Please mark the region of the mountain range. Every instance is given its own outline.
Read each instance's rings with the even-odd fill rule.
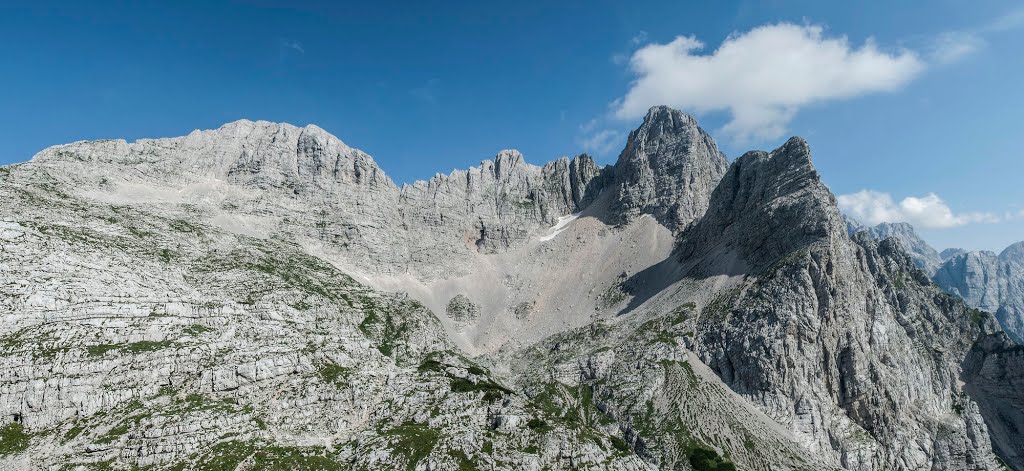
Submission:
[[[879,240],[892,237],[900,243],[916,265],[932,278],[935,283],[948,292],[962,298],[970,306],[988,312],[995,313],[997,319],[1008,335],[1019,344],[1024,336],[1024,241],[1010,245],[999,254],[988,251],[967,251],[957,248],[946,249],[939,253],[924,241],[909,223],[884,223],[871,227],[865,227],[848,218],[847,223],[851,234],[863,231],[871,237]]]
[[[586,154],[531,166],[518,151],[506,150],[476,167],[397,186],[369,156],[317,127],[244,120],[178,138],[79,142],[47,148],[27,162],[0,168],[0,467],[7,469],[274,469],[969,470],[1024,469],[1024,349],[1011,340],[1020,336],[1021,246],[994,253],[936,253],[901,224],[863,230],[844,217],[814,168],[808,143],[795,136],[771,152],[752,151],[730,161],[691,115],[656,106],[630,135],[615,165],[601,166]]]

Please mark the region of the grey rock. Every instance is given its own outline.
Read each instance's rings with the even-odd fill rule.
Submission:
[[[872,238],[879,240],[893,237],[901,244],[917,266],[930,276],[934,275],[944,260],[949,257],[942,256],[916,233],[912,225],[905,223],[881,223],[874,227],[862,229],[869,232]]]
[[[650,108],[640,128],[631,132],[614,168],[614,197],[612,202],[613,220],[619,223],[627,222],[643,214],[649,214],[671,229],[681,229],[705,213],[711,192],[726,170],[728,163],[712,138],[699,126],[693,117],[664,106]]]
[[[1019,343],[1024,339],[1024,242],[1011,245],[999,254],[987,251],[971,251],[947,259],[934,276],[934,282],[947,291],[964,299],[970,306],[995,314],[1000,323],[1010,336]]]
[[[846,469],[995,469],[986,428],[976,405],[959,384],[960,363],[978,336],[999,329],[991,317],[972,316],[968,308],[931,285],[893,238],[877,243],[861,233],[850,239],[834,198],[815,173],[805,141],[795,138],[771,153],[752,152],[735,161],[713,194],[707,214],[681,236],[677,256],[683,278],[729,276],[732,282],[699,306],[694,351],[728,386],[788,428],[806,448]]]
[[[1020,392],[1024,387],[1024,347],[1013,343],[1010,339],[1001,333],[982,337],[974,346],[963,363],[963,378],[966,384],[965,388],[977,402],[988,426],[992,433],[993,445],[1005,462],[1014,469],[1024,469],[1024,442],[1019,439],[1020,434],[1024,427],[1024,399]]]
[[[999,469],[991,444],[1016,467],[1019,388],[1002,386],[1000,378],[1014,378],[1015,357],[984,341],[1001,335],[995,319],[942,292],[912,262],[903,243],[847,233],[848,225],[814,168],[807,143],[796,137],[771,153],[750,152],[729,165],[711,138],[688,115],[656,106],[633,133],[614,168],[602,168],[586,155],[530,166],[517,151],[504,151],[474,167],[399,187],[366,155],[316,127],[244,121],[174,139],[82,142],[48,148],[27,163],[0,171],[0,427],[29,436],[25,446],[0,459],[3,469],[102,467],[204,468],[218,455],[231,466],[299,459],[359,469],[687,469],[698,450],[746,469]],[[476,331],[493,332],[496,345],[478,348]]]
[[[947,248],[940,252],[939,255],[942,261],[944,262],[956,256],[961,255],[967,253],[967,251],[963,249],[959,248]]]
[[[449,302],[447,306],[446,312],[449,317],[458,322],[464,324],[469,324],[475,322],[480,317],[480,306],[474,303],[466,295],[460,294],[452,298]]]

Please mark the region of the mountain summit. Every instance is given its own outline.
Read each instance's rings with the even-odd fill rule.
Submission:
[[[772,152],[751,151],[730,163],[692,117],[666,107],[654,107],[628,139],[615,165],[601,168],[586,154],[533,166],[517,151],[505,150],[475,166],[398,187],[370,157],[317,127],[243,121],[177,138],[83,142],[51,147],[24,164],[0,168],[0,363],[0,424],[3,428],[0,467],[7,469],[57,468],[248,469],[737,469],[960,470],[1021,469],[1022,394],[998,378],[1016,378],[1023,357],[989,313],[973,309],[930,282],[896,239],[849,233],[833,196],[816,173],[807,141],[794,137]]]

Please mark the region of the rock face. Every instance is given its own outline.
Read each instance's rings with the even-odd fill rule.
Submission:
[[[1024,427],[1024,404],[1020,392],[1024,386],[1024,347],[1014,343],[1000,333],[996,333],[979,340],[969,353],[963,367],[963,377],[966,384],[965,388],[977,402],[988,426],[992,431],[993,443],[1006,463],[1015,469],[1024,469],[1024,442],[1018,439]]]
[[[744,275],[705,303],[696,327],[695,352],[730,388],[754,403],[793,433],[798,441],[813,452],[833,457],[835,464],[847,469],[987,469],[995,466],[987,451],[986,428],[975,404],[958,384],[960,363],[979,335],[999,329],[991,318],[979,314],[972,319],[969,309],[931,285],[891,238],[879,244],[862,235],[850,240],[832,194],[824,187],[810,163],[810,154],[805,142],[795,137],[772,153],[752,152],[735,161],[713,194],[707,215],[681,236],[677,256],[687,276]],[[908,442],[896,437],[919,437]]]
[[[1007,463],[1020,469],[1019,355],[991,317],[938,290],[892,237],[878,243],[863,232],[851,238],[834,198],[816,174],[807,142],[795,137],[773,152],[751,151],[730,164],[690,116],[657,106],[631,136],[615,167],[601,168],[587,155],[530,166],[517,151],[504,151],[477,167],[398,187],[369,157],[316,127],[243,121],[173,139],[83,142],[48,148],[27,163],[0,169],[0,462],[2,469],[497,469],[999,470],[992,443]]]
[[[607,175],[588,155],[559,159],[541,167],[527,164],[518,151],[506,150],[477,167],[397,187],[369,156],[313,125],[301,128],[285,124],[242,120],[211,131],[196,131],[182,138],[140,140],[130,144],[121,140],[76,143],[48,148],[33,158],[31,166],[54,169],[49,173],[63,182],[83,187],[137,187],[144,198],[160,199],[159,191],[185,193],[197,200],[216,198],[224,208],[246,219],[273,218],[258,225],[257,231],[278,230],[325,245],[362,272],[412,273],[426,277],[465,272],[474,254],[502,252],[522,242],[533,230],[554,224],[559,216],[580,210],[601,192]],[[275,201],[269,194],[286,196]]]
[[[1024,242],[1013,244],[998,255],[988,251],[967,251],[957,248],[947,249],[938,253],[917,235],[912,226],[906,223],[883,223],[873,227],[865,227],[848,219],[847,224],[849,234],[863,233],[874,240],[895,239],[910,256],[916,266],[929,275],[936,284],[946,291],[962,298],[969,306],[995,314],[1001,326],[1014,341],[1022,344],[1024,337]]]
[[[712,195],[708,215],[681,236],[677,253],[681,261],[695,263],[707,274],[758,273],[795,250],[834,235],[828,231],[843,224],[841,216],[833,210],[835,199],[821,182],[811,164],[809,147],[801,138],[792,138],[783,146],[771,153],[757,151],[744,154],[731,165]]]
[[[399,202],[405,215],[404,222],[409,228],[409,243],[424,251],[436,246],[448,247],[452,239],[464,238],[473,250],[483,253],[496,253],[522,242],[540,226],[553,224],[559,216],[580,211],[603,189],[604,171],[586,154],[571,159],[563,158],[539,167],[527,164],[518,151],[502,151],[491,161],[483,161],[480,167],[462,171],[457,170],[448,175],[438,175],[427,181],[403,186]],[[423,265],[431,265],[432,261],[416,259]],[[435,253],[439,258],[445,254]]]
[[[448,303],[446,311],[449,317],[458,323],[463,324],[471,324],[478,320],[480,316],[480,306],[472,302],[469,298],[462,294],[459,294],[452,298]]]
[[[28,164],[17,167],[0,182],[0,312],[4,318],[0,335],[0,469],[137,469],[457,469],[472,465],[488,469],[574,468],[639,470],[648,468],[638,456],[614,449],[609,433],[557,423],[528,427],[547,414],[480,364],[460,354],[436,316],[406,294],[379,292],[357,282],[331,263],[308,253],[306,248],[278,235],[262,238],[231,232],[210,223],[211,206],[200,204],[112,204],[67,193],[74,189],[46,178],[45,171]]]
[[[863,229],[870,232],[870,236],[877,240],[892,238],[896,239],[903,247],[917,266],[931,276],[937,272],[943,261],[950,257],[948,249],[941,255],[921,238],[909,223],[881,223],[876,226]]]
[[[615,183],[612,207],[614,221],[626,222],[643,214],[651,214],[661,223],[673,229],[681,229],[704,213],[709,196],[728,165],[713,139],[699,127],[693,117],[667,107],[653,107],[647,114],[642,125],[630,134],[625,148],[620,155],[614,169]]]
[[[949,248],[945,249],[939,253],[940,259],[944,262],[956,256],[961,255],[967,253],[967,251],[963,249],[959,248]]]
[[[934,282],[947,291],[961,297],[970,305],[982,310],[994,313],[1002,326],[1013,339],[1019,343],[1024,339],[1024,241],[1010,246],[998,255],[989,251],[969,252],[954,256],[946,260],[934,276]]]

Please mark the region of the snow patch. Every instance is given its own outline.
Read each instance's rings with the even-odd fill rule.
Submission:
[[[548,235],[540,237],[540,242],[545,242],[551,240],[566,229],[568,225],[579,217],[581,213],[575,213],[565,216],[559,217],[557,224],[550,229],[552,232]]]

